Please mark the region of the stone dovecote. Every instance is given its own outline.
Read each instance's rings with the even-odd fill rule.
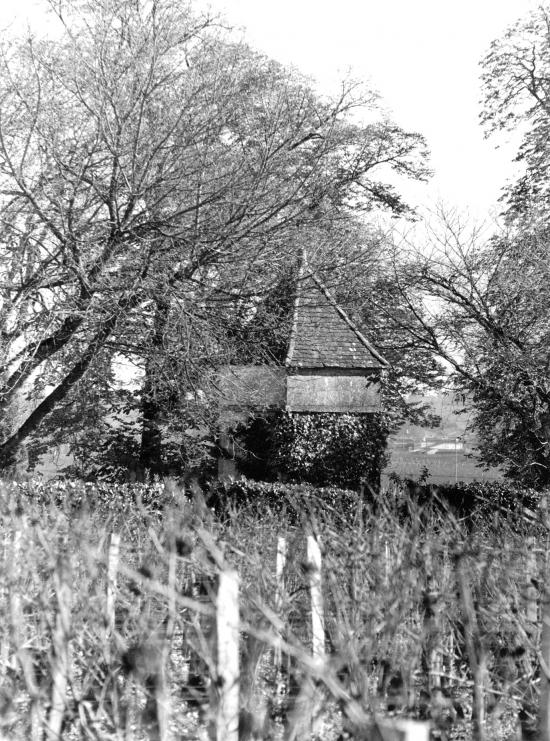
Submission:
[[[379,384],[381,372],[388,364],[339,305],[316,275],[304,264],[300,272],[294,307],[293,326],[285,365],[287,373],[285,409],[294,412],[372,413],[380,409],[380,393]]]
[[[380,379],[387,362],[371,344],[348,315],[338,304],[304,259],[297,280],[292,323],[285,365],[230,365],[221,371],[217,380],[221,398],[218,472],[219,477],[223,479],[237,475],[239,454],[233,436],[233,431],[255,415],[268,419],[274,412],[282,410],[298,414],[332,413],[373,414],[381,409]]]
[[[220,374],[220,387],[222,394],[225,420],[255,411],[264,412],[281,409],[293,412],[372,413],[380,409],[380,376],[387,363],[338,303],[304,260],[298,277],[293,312],[293,320],[285,366],[229,366]]]

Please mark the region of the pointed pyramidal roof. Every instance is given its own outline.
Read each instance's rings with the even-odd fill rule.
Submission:
[[[289,348],[285,363],[288,368],[318,369],[325,368],[353,370],[379,369],[389,366],[387,362],[368,341],[355,324],[345,312],[336,302],[325,286],[311,270],[304,259],[300,270],[294,307],[294,316]]]

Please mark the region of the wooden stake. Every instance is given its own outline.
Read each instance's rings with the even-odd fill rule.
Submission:
[[[286,538],[280,535],[277,540],[276,569],[276,596],[275,605],[277,610],[281,609],[282,605],[284,586],[284,570],[286,565],[287,549],[287,545]]]
[[[539,741],[550,741],[550,580],[547,568],[546,570],[546,582],[543,586],[542,593],[542,605],[541,618],[542,622],[540,644],[540,654],[539,659],[541,667],[539,719]]]
[[[239,731],[239,577],[235,570],[226,569],[220,572],[216,600],[216,614],[217,674],[219,695],[216,710],[216,741],[238,741]]]
[[[535,538],[527,538],[527,553],[525,569],[526,574],[525,599],[525,615],[527,624],[526,628],[529,635],[533,635],[536,631],[536,627],[538,624],[538,591],[535,585],[538,578],[538,568],[535,550],[536,544]]]
[[[159,729],[159,736],[161,741],[170,741],[171,737],[170,729],[171,707],[171,700],[169,687],[166,678],[166,668],[169,661],[176,623],[176,604],[177,592],[176,588],[177,566],[175,547],[171,547],[169,555],[168,568],[168,579],[169,597],[167,623],[162,640],[162,646],[158,680],[157,679],[156,694],[157,714]]]
[[[464,636],[473,682],[472,707],[472,735],[473,741],[485,741],[485,687],[487,672],[487,661],[472,594],[463,557],[459,557],[457,565],[457,571],[458,583],[462,606],[464,625]]]
[[[287,549],[287,543],[285,537],[279,536],[277,540],[276,569],[276,584],[275,607],[276,612],[280,613],[283,605],[284,583],[284,570],[286,565]],[[278,671],[281,667],[282,658],[280,644],[280,635],[274,649],[273,654],[274,666]]]
[[[321,583],[321,553],[317,539],[312,535],[307,535],[307,552],[308,570],[311,605],[312,647],[312,653],[315,658],[323,659],[325,654],[324,611]]]
[[[106,617],[107,619],[107,633],[106,637],[108,641],[114,630],[115,624],[115,608],[117,585],[117,578],[119,561],[120,543],[120,535],[112,532],[110,540],[108,558],[107,593]]]
[[[52,677],[53,681],[51,705],[46,732],[46,738],[50,741],[60,741],[62,724],[67,702],[67,692],[71,660],[70,655],[71,596],[71,590],[65,574],[59,569],[53,574],[58,606],[55,631],[53,638],[53,648]]]
[[[376,720],[369,736],[372,741],[429,741],[430,735],[430,723],[398,718],[380,718]]]

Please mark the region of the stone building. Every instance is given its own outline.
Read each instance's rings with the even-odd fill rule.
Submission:
[[[222,400],[220,447],[223,452],[218,469],[221,478],[238,474],[238,453],[232,437],[232,431],[239,424],[256,415],[268,416],[279,409],[294,413],[338,413],[373,414],[381,409],[380,381],[381,375],[388,364],[305,262],[299,273],[293,311],[293,321],[284,365],[235,365],[227,367],[221,374],[219,384]]]
[[[314,273],[310,273],[300,280],[295,301],[293,323],[288,352],[285,363],[286,390],[285,409],[294,412],[371,413],[380,410],[379,380],[381,372],[388,364],[334,299]]]

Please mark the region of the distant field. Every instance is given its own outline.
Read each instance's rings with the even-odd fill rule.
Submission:
[[[429,472],[428,481],[434,483],[485,481],[502,480],[502,473],[497,469],[486,470],[466,455],[477,446],[474,432],[468,427],[470,415],[464,412],[464,407],[453,399],[452,395],[442,393],[434,394],[425,397],[411,398],[412,401],[428,402],[434,414],[438,415],[442,421],[436,428],[428,428],[405,424],[388,439],[388,451],[391,455],[389,463],[383,473],[384,479],[393,472],[402,477],[416,479],[426,467]]]
[[[391,456],[390,461],[383,473],[384,478],[394,472],[402,477],[417,479],[426,467],[429,471],[429,482],[436,483],[442,483],[459,481],[470,482],[475,480],[480,481],[490,481],[502,479],[502,474],[496,469],[486,470],[479,466],[470,458],[459,451],[439,451],[434,454],[428,454],[426,450],[416,451],[404,450],[393,445],[391,440],[389,450]]]

